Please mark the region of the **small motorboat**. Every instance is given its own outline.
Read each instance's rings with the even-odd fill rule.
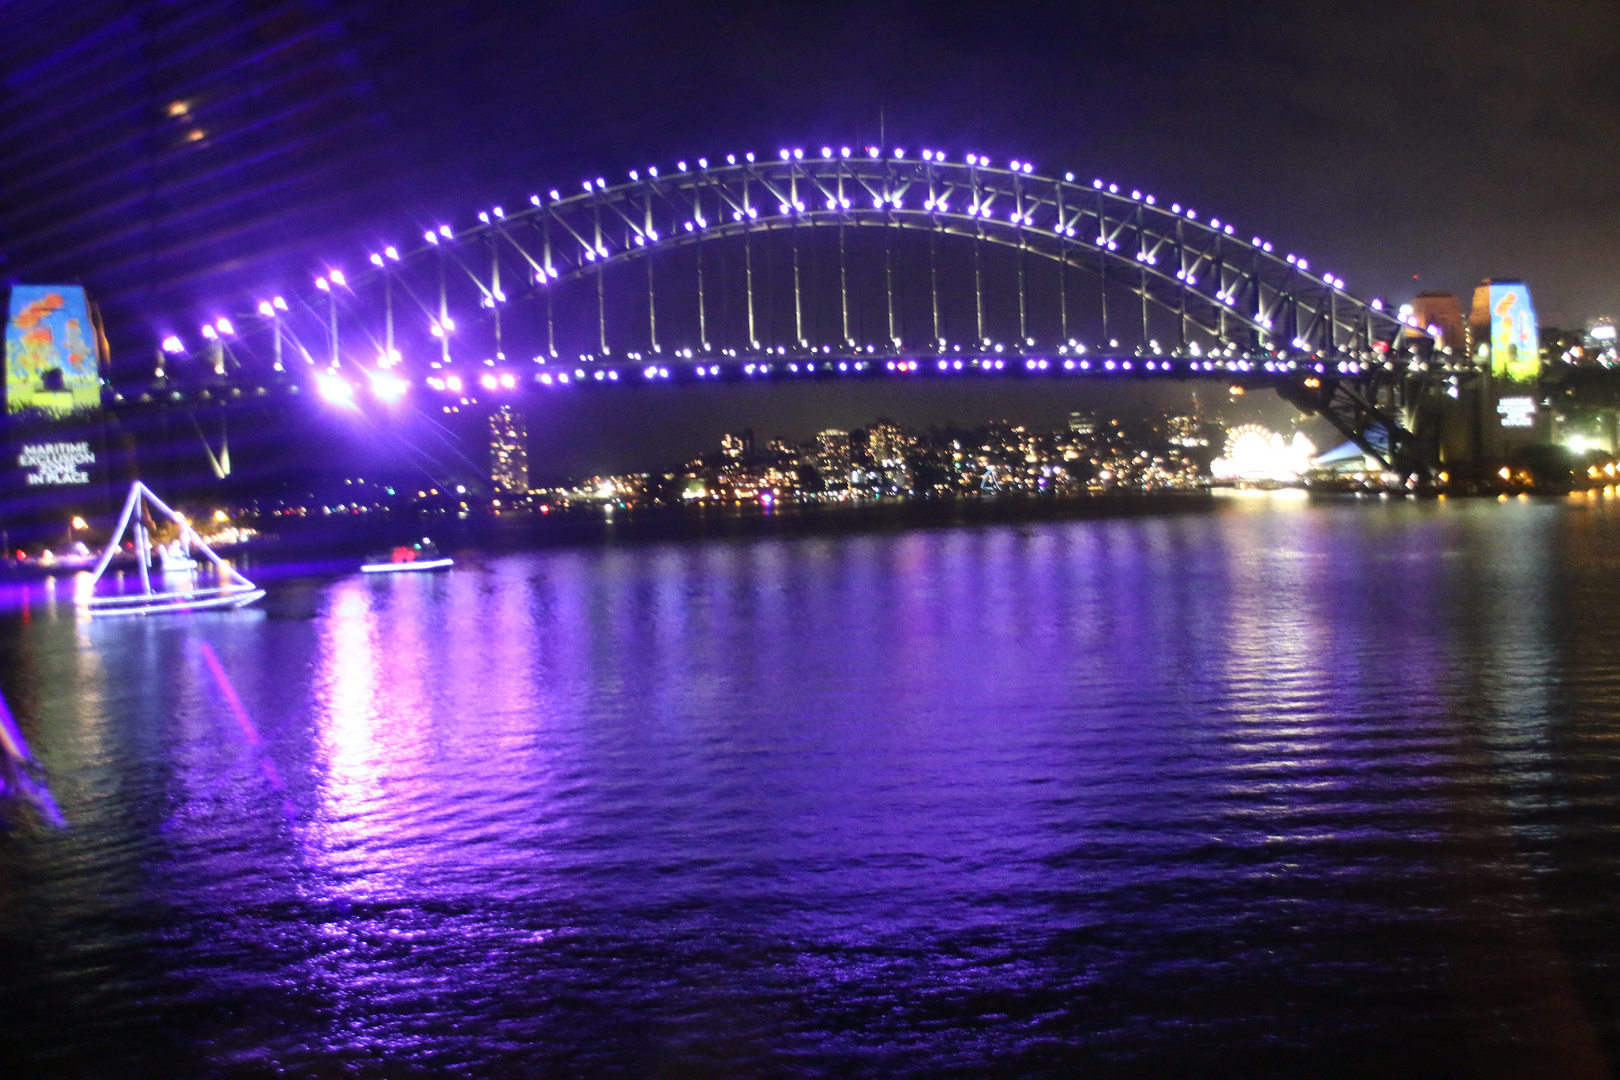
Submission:
[[[138,480],[132,486],[121,513],[120,519],[79,603],[92,617],[139,615],[163,612],[240,607],[265,596],[265,590],[255,585],[208,547],[184,517],[170,508]],[[117,554],[126,531],[132,532],[135,567],[139,576],[140,591],[97,595],[94,590]],[[192,553],[201,555],[219,571],[220,585],[200,586],[189,573],[177,573],[155,589],[151,570],[155,559],[164,571],[183,569],[177,563],[182,559],[197,565]],[[159,513],[178,527],[179,536],[170,546],[155,543],[149,521],[155,525]]]
[[[454,559],[441,554],[431,540],[424,538],[420,543],[395,546],[390,552],[371,557],[360,567],[363,573],[392,573],[429,571],[446,569],[454,565]]]

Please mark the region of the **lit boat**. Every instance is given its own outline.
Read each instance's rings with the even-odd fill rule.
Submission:
[[[197,569],[198,563],[193,559],[178,540],[169,544],[157,546],[156,550],[161,568],[164,573],[188,572]]]
[[[452,558],[440,555],[432,541],[425,538],[419,544],[395,546],[386,557],[377,556],[360,566],[363,573],[395,573],[429,571],[450,568],[454,563]]]
[[[136,481],[132,486],[113,534],[97,565],[80,605],[92,616],[101,617],[239,607],[265,596],[264,592],[214,553],[202,540],[187,520],[156,497],[143,483]],[[200,554],[222,573],[223,584],[217,586],[172,588],[161,586],[154,590],[151,570],[155,556],[164,570],[183,570],[182,560],[197,565],[192,553]],[[94,591],[119,549],[126,532],[132,532],[136,567],[141,585],[140,592],[98,595]],[[179,526],[179,538],[170,545],[155,545],[145,521],[150,517],[160,514]]]

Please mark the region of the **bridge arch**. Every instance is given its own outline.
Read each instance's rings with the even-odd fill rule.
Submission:
[[[1010,344],[1029,372],[1151,373],[1176,378],[1224,378],[1272,386],[1297,405],[1318,411],[1365,448],[1406,472],[1432,461],[1409,404],[1467,368],[1467,362],[1430,364],[1426,339],[1379,303],[1351,295],[1343,280],[1218,217],[1097,179],[1042,173],[1026,161],[995,163],[977,155],[823,147],[817,152],[784,149],[774,156],[736,155],[631,171],[624,180],[588,179],[567,195],[554,189],[513,208],[489,207],[464,229],[435,223],[409,248],[383,247],[348,275],[329,264],[310,289],[254,298],[251,309],[206,325],[202,350],[170,335],[162,347],[182,360],[204,354],[228,395],[243,392],[232,380],[297,383],[297,368],[358,370],[378,388],[422,381],[446,393],[469,382],[577,384],[585,372],[564,375],[555,365],[596,364],[595,381],[619,381],[611,366],[685,364],[693,375],[721,376],[721,358],[751,376],[750,357],[815,359],[790,370],[873,375],[872,355],[891,358],[885,370],[917,372],[917,358],[936,360],[939,371],[1004,372],[1003,343],[989,339],[980,257],[991,251],[1017,252],[1019,334]],[[1060,291],[1071,268],[1092,273],[1101,287],[1103,339],[1091,348],[1064,330],[1036,338],[1026,326],[1024,266],[1029,257],[1057,265]],[[837,346],[805,335],[800,303],[799,237],[837,230],[843,323]],[[748,331],[743,349],[714,348],[705,325],[704,249],[742,242]],[[851,233],[882,236],[889,333],[883,346],[852,336],[843,239]],[[757,329],[752,244],[757,237],[792,236],[794,334],[791,346]],[[933,335],[899,334],[889,238],[928,235]],[[977,326],[971,346],[946,341],[933,245],[941,238],[971,247]],[[689,249],[695,253],[696,329],[683,340],[661,339],[654,262]],[[597,349],[567,356],[557,345],[552,303],[566,284],[593,282]],[[643,350],[622,343],[632,318],[615,313],[616,347],[609,342],[608,272],[640,263],[646,266]],[[1109,290],[1134,300],[1142,334],[1134,354],[1109,333]],[[155,382],[140,399],[184,396],[167,378],[160,352]],[[1167,349],[1150,336],[1150,311],[1174,320]],[[1131,355],[1157,358],[1132,367]]]
[[[679,162],[674,172],[634,171],[625,182],[586,181],[578,193],[537,196],[517,212],[484,211],[478,224],[460,233],[429,232],[427,249],[480,240],[510,247],[542,287],[604,272],[613,266],[708,241],[806,228],[883,228],[936,233],[1017,251],[1096,274],[1214,338],[1254,350],[1281,349],[1347,355],[1403,345],[1406,327],[1377,301],[1366,302],[1350,293],[1336,274],[1313,271],[1307,259],[1283,254],[1258,235],[1243,236],[1231,223],[1117,184],[1040,174],[1024,161],[997,165],[975,155],[959,160],[929,150],[919,154],[825,148],[817,155],[783,151],[776,159]],[[493,284],[483,295],[496,302]]]

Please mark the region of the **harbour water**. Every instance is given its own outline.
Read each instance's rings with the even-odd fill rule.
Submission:
[[[1620,1041],[1620,503],[1578,497],[1567,501],[1332,503],[1223,499],[1207,513],[825,536],[595,546],[463,559],[449,574],[260,579],[270,594],[250,609],[91,623],[74,618],[71,580],[13,587],[0,621],[0,686],[46,768],[68,829],[22,821],[0,839],[0,1057],[28,1077],[792,1077],[1605,1076]]]

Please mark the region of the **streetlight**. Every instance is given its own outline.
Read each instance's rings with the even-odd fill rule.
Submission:
[[[370,255],[370,262],[381,271],[384,285],[385,301],[385,337],[382,361],[382,366],[387,367],[399,362],[399,356],[394,343],[394,326],[392,292],[392,277],[387,266],[387,262],[398,262],[400,257],[395,246],[387,246],[382,254],[374,253]]]
[[[277,296],[272,300],[259,302],[258,311],[261,316],[272,320],[274,339],[274,370],[278,372],[284,371],[282,327],[280,314],[288,309],[283,297]]]
[[[329,298],[329,315],[331,342],[331,353],[330,366],[334,369],[339,368],[339,342],[335,286],[347,287],[346,279],[341,269],[334,269],[325,277],[316,278],[316,285],[322,291],[327,293]]]

